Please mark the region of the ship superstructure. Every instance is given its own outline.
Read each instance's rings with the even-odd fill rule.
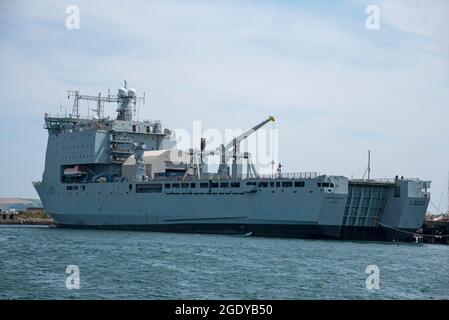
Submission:
[[[257,171],[248,152],[240,152],[240,144],[250,135],[275,119],[271,116],[226,144],[212,150],[206,150],[206,142],[202,138],[200,150],[175,150],[171,131],[163,128],[160,121],[139,121],[134,119],[136,103],[144,101],[145,97],[138,97],[135,90],[127,87],[127,83],[117,91],[117,95],[97,96],[80,95],[78,91],[69,91],[69,96],[74,97],[73,114],[60,117],[45,116],[45,127],[49,132],[44,174],[42,180],[34,184],[46,210],[60,227],[76,227],[235,234],[306,238],[367,239],[379,240],[392,239],[410,239],[415,231],[421,227],[429,201],[429,182],[416,179],[394,179],[390,181],[366,180],[351,180],[345,177],[313,173],[306,173],[261,175]],[[79,112],[79,100],[97,101],[95,116],[81,117]],[[117,118],[104,117],[102,109],[105,102],[117,104]],[[217,172],[209,172],[205,158],[218,155],[220,162]]]

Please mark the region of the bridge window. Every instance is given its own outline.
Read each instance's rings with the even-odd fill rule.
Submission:
[[[187,183],[182,183],[181,186],[181,188],[188,188],[189,186],[189,184]]]
[[[167,189],[171,188],[171,185],[167,183],[168,184],[166,184],[163,186]]]
[[[180,188],[180,184],[178,183],[173,183],[172,186],[174,188]]]
[[[239,188],[240,186],[240,182],[231,182],[231,188]]]
[[[281,185],[279,181],[276,182],[276,187],[278,187],[278,189]]]
[[[333,183],[323,182],[319,182],[316,184],[320,187],[326,188],[330,187],[334,187],[334,184]]]
[[[258,185],[259,188],[264,188],[268,187],[268,182],[259,182]]]
[[[209,188],[209,183],[200,183],[200,188]]]
[[[196,188],[196,183],[190,183],[190,188]]]
[[[220,188],[229,188],[229,183],[227,182],[224,182],[220,183]]]
[[[294,186],[297,187],[304,187],[305,185],[304,181],[295,181]]]
[[[282,182],[282,187],[286,188],[287,187],[292,187],[293,183],[290,181],[286,181]]]
[[[212,188],[218,188],[218,182],[211,182],[210,185]]]

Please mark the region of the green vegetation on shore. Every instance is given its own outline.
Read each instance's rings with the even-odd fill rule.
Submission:
[[[40,211],[35,210],[37,211],[24,211],[18,212],[20,216],[30,219],[51,219],[51,216],[47,214],[44,210],[38,210]]]

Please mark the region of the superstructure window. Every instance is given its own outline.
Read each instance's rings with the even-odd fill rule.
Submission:
[[[259,182],[258,185],[259,188],[264,188],[268,187],[268,182]]]
[[[279,181],[276,182],[276,186],[278,189],[281,185]]]
[[[171,188],[171,185],[167,183],[168,184],[166,184],[163,186],[167,189]]]
[[[240,182],[231,182],[231,188],[239,188],[240,186]]]
[[[229,188],[229,183],[227,182],[224,182],[220,183],[220,188]]]
[[[190,188],[196,188],[196,183],[190,183]]]
[[[270,182],[270,186],[272,189],[275,185],[275,184],[274,181]]]
[[[178,183],[173,183],[172,186],[172,188],[180,188],[180,184]]]
[[[181,186],[181,188],[188,188],[189,187],[189,183],[182,183]]]
[[[218,182],[211,182],[210,184],[211,188],[218,188],[218,184],[219,186]]]
[[[283,188],[287,188],[292,187],[293,183],[290,181],[284,181],[283,183],[282,181],[282,186]]]
[[[334,187],[334,184],[333,183],[323,182],[319,182],[316,184],[320,187],[326,188],[330,187]]]
[[[304,181],[295,181],[294,186],[297,187],[304,187],[305,185]]]
[[[162,184],[137,184],[136,187],[136,193],[158,193],[162,192]]]
[[[209,183],[200,183],[200,188],[209,188]]]

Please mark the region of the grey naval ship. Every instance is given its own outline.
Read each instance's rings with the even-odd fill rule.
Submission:
[[[280,237],[403,241],[412,240],[414,234],[422,225],[429,201],[430,182],[417,179],[397,178],[380,180],[370,179],[355,180],[341,176],[312,173],[284,173],[279,170],[276,174],[264,175],[258,173],[248,152],[240,152],[240,144],[250,135],[274,119],[270,117],[231,141],[213,150],[206,150],[206,142],[203,138],[199,149],[174,150],[173,133],[168,129],[163,129],[160,121],[139,121],[135,118],[136,108],[146,97],[137,97],[135,89],[128,88],[125,80],[125,86],[119,89],[116,95],[98,96],[81,95],[78,91],[69,91],[69,96],[74,98],[72,113],[64,116],[52,116],[45,114],[45,129],[49,130],[44,172],[41,181],[32,182],[47,212],[53,217],[58,227],[82,228],[96,228],[174,232],[246,235]],[[79,115],[79,100],[92,101],[96,107],[94,115],[87,118]],[[208,172],[206,159],[211,156],[219,156],[220,162],[217,172]],[[117,115],[115,119],[103,116],[105,102],[117,105]]]

